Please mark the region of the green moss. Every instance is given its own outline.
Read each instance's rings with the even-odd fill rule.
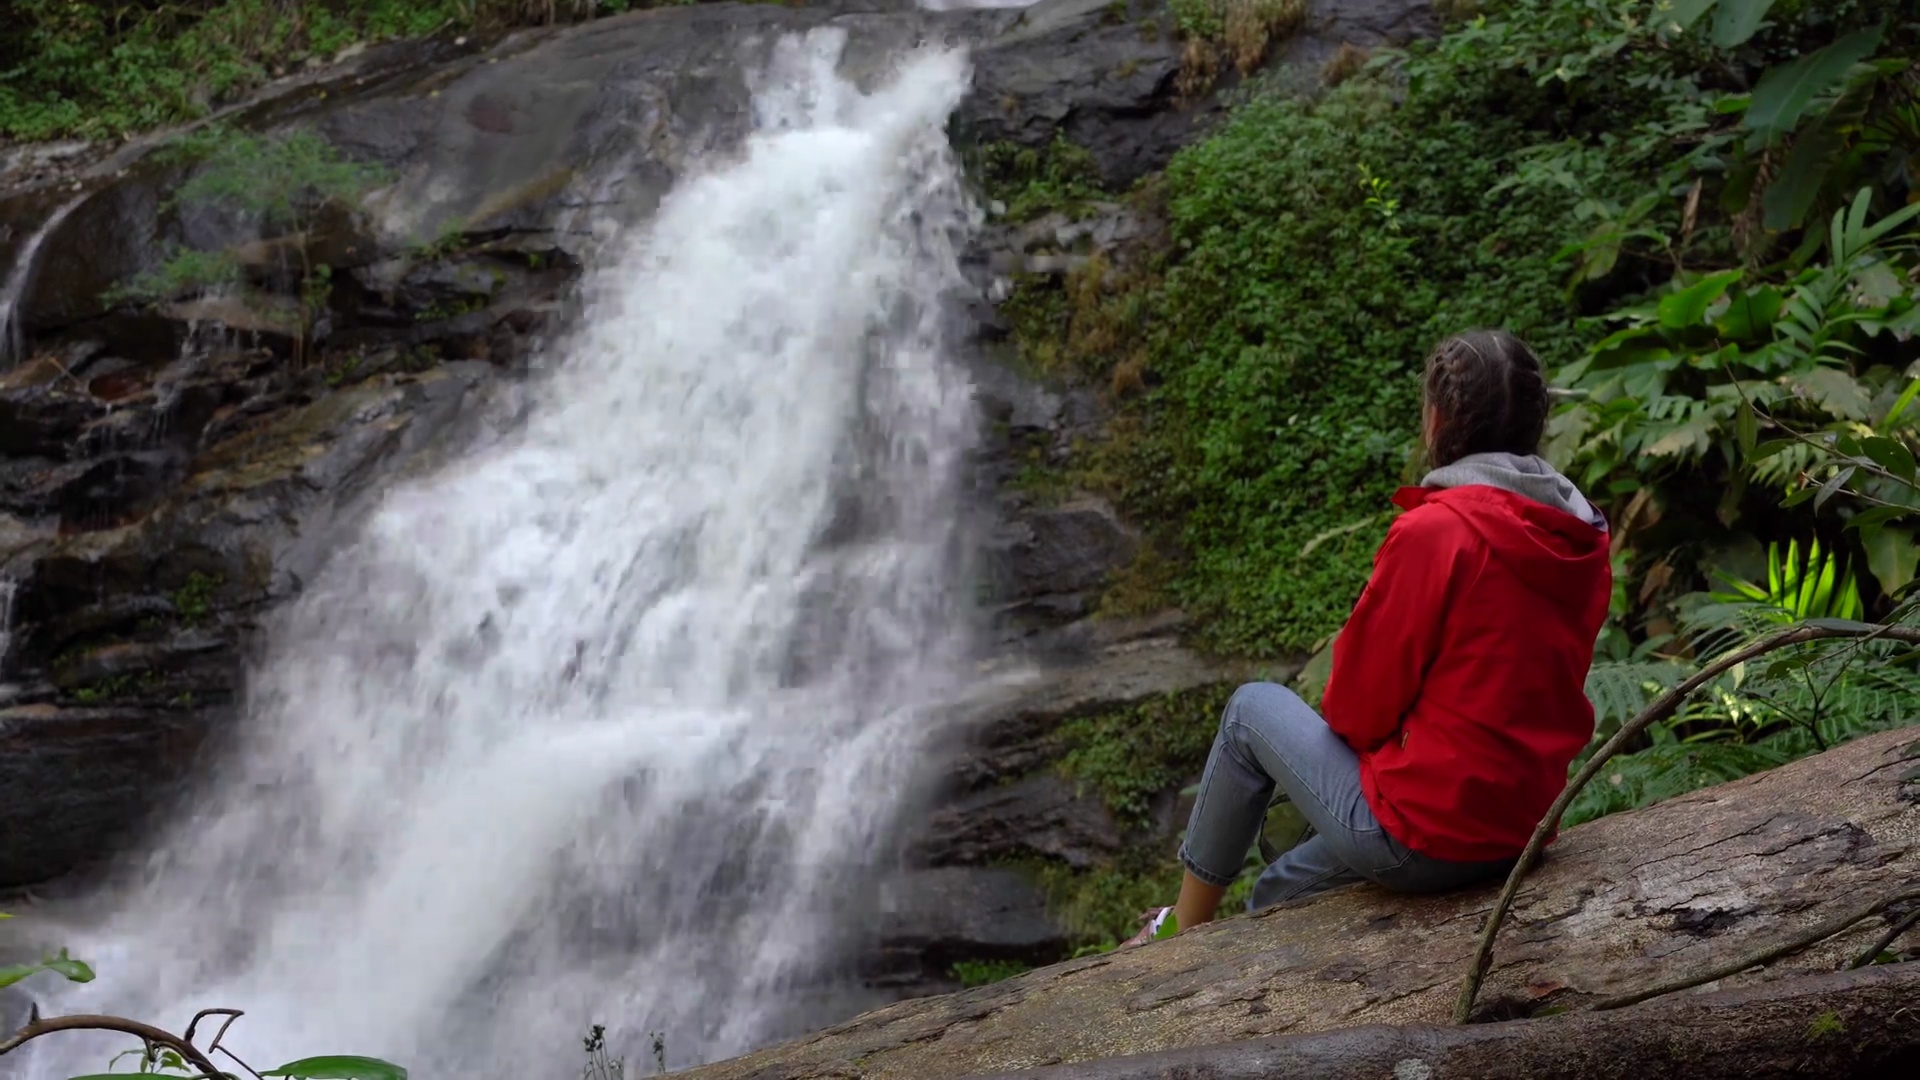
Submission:
[[[1031,970],[1031,966],[1020,961],[1002,960],[983,960],[979,961],[961,961],[953,964],[953,976],[964,986],[970,988],[982,986],[1006,980]]]
[[[1172,903],[1176,899],[1183,871],[1170,845],[1165,851],[1132,851],[1105,866],[1081,872],[1059,863],[1031,863],[1022,867],[1046,895],[1049,914],[1065,929],[1076,956],[1110,950],[1139,930],[1141,913],[1149,908]]]
[[[224,582],[221,578],[195,571],[190,573],[184,585],[173,593],[171,599],[183,623],[190,626],[197,625],[205,620],[211,612],[213,598],[216,591]]]
[[[1085,217],[1094,203],[1108,197],[1091,154],[1059,133],[1043,148],[1024,147],[1010,142],[995,142],[974,148],[968,155],[969,170],[990,198],[1005,205],[1004,219],[1015,222],[1031,221],[1049,213],[1060,212],[1074,218]]]
[[[1067,931],[1074,957],[1110,951],[1139,930],[1143,912],[1175,902],[1185,870],[1177,857],[1177,840],[1169,839],[1137,845],[1102,866],[1080,871],[1059,863],[1034,861],[1018,865],[1045,893],[1049,914]],[[1223,917],[1243,913],[1264,865],[1257,850],[1249,850],[1239,878],[1226,890],[1220,911]],[[1269,815],[1268,835],[1283,851],[1300,837],[1300,824],[1291,809],[1282,805]]]
[[[1225,704],[1235,687],[1229,684],[1218,684],[1165,695],[1124,708],[1068,720],[1059,731],[1067,750],[1059,766],[1062,774],[1097,793],[1125,827],[1144,827],[1152,797],[1184,783],[1203,768]]]
[[[1815,1042],[1842,1035],[1846,1032],[1846,1026],[1836,1012],[1828,1011],[1816,1016],[1808,1025],[1806,1035],[1808,1041]]]
[[[146,671],[138,673],[126,672],[74,691],[73,697],[76,702],[83,704],[96,704],[123,698],[139,693],[151,693],[161,686],[163,679],[159,672]]]

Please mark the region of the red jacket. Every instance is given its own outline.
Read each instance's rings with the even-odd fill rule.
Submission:
[[[1393,523],[1352,617],[1335,642],[1332,669],[1321,707],[1328,725],[1359,754],[1363,793],[1385,831],[1416,852],[1449,861],[1493,860],[1517,855],[1566,782],[1570,763],[1592,738],[1595,716],[1583,688],[1612,591],[1607,532],[1560,510],[1497,487],[1473,485],[1438,490],[1403,488],[1393,500],[1408,511]]]

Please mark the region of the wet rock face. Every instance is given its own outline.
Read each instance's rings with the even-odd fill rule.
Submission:
[[[185,361],[106,405],[77,376],[39,382],[28,364],[0,384],[0,412],[16,439],[0,465],[0,578],[12,583],[0,708],[0,885],[27,884],[59,875],[109,851],[154,807],[193,775],[205,737],[230,719],[239,690],[242,646],[265,612],[309,577],[372,478],[393,471],[437,441],[496,380],[489,364],[452,362],[419,374],[385,373],[338,391],[287,372],[272,356],[237,350]],[[65,425],[66,438],[42,438]]]
[[[8,156],[26,187],[9,195],[0,176],[0,298],[26,353],[0,376],[0,577],[16,583],[10,640],[0,678],[0,735],[8,749],[0,834],[35,838],[0,850],[0,886],[45,880],[106,852],[196,762],[195,751],[230,714],[241,681],[241,647],[264,613],[311,575],[356,499],[436,440],[502,377],[512,380],[541,334],[553,328],[582,263],[611,229],[643,220],[689,164],[727,152],[750,123],[747,71],[760,69],[779,36],[831,29],[848,35],[842,67],[863,82],[883,78],[892,57],[918,43],[971,44],[978,88],[955,124],[984,138],[1047,138],[1064,118],[1103,146],[1102,168],[1124,180],[1171,150],[1136,147],[1124,133],[1164,110],[1174,46],[1120,18],[1112,4],[1051,0],[1031,10],[926,13],[908,4],[720,5],[666,9],[508,38],[486,51],[443,41],[375,49],[338,70],[288,82],[235,115],[239,127],[309,127],[352,158],[381,165],[388,179],[358,215],[318,207],[301,239],[252,233],[234,216],[170,204],[167,197],[195,168],[137,143],[105,155]],[[1132,538],[1107,509],[1079,504],[1023,512],[994,545],[997,589],[1043,625],[1075,618]],[[159,265],[170,244],[235,251],[254,291],[137,308],[110,305],[103,292]],[[332,273],[304,321],[296,303],[299,265],[325,263]],[[1157,5],[1141,4],[1140,26],[1163,18]]]

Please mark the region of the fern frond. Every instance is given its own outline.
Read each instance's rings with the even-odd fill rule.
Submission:
[[[1569,826],[1618,811],[1650,805],[1672,797],[1785,764],[1790,758],[1782,748],[1726,742],[1669,743],[1614,758],[1600,777],[1581,792],[1562,821]]]
[[[1603,739],[1622,723],[1642,711],[1657,697],[1685,680],[1693,670],[1690,665],[1673,661],[1597,662],[1590,669],[1585,686],[1586,694],[1594,706],[1596,726]]]

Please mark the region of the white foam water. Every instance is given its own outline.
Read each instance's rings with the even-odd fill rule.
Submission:
[[[18,582],[7,576],[0,576],[0,679],[4,679],[11,642],[11,634],[13,623],[13,607],[18,588]]]
[[[643,1071],[647,1031],[661,1031],[676,1063],[727,1056],[817,1020],[806,1006],[832,994],[836,945],[871,924],[857,900],[892,827],[931,716],[964,686],[971,610],[959,569],[959,464],[975,432],[968,384],[946,348],[961,236],[973,221],[942,128],[969,81],[963,55],[931,50],[903,58],[887,84],[865,95],[834,74],[843,34],[824,30],[780,43],[755,84],[755,130],[737,159],[690,178],[582,284],[582,312],[519,429],[440,475],[390,491],[355,540],[275,623],[250,684],[230,767],[156,843],[136,883],[117,886],[110,919],[62,929],[101,975],[89,986],[52,988],[48,1011],[111,1011],[177,1028],[202,1005],[247,1010],[226,1040],[258,1068],[321,1051],[384,1055],[419,1078],[571,1076],[592,1021]],[[83,1038],[35,1043],[32,1078],[98,1070],[119,1043]]]
[[[4,280],[0,280],[0,372],[25,358],[16,312],[33,283],[40,249],[57,228],[90,196],[91,192],[81,194],[61,205],[23,242],[15,256],[12,268]]]

